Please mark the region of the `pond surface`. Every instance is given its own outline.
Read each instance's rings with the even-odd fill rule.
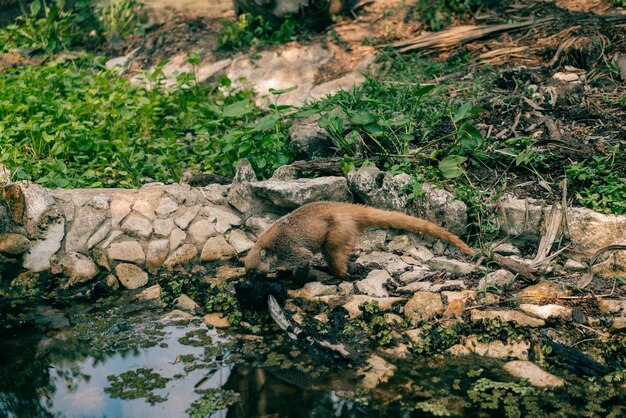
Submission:
[[[455,359],[439,356],[396,362],[397,372],[389,382],[371,390],[364,389],[353,365],[312,357],[305,351],[301,351],[279,331],[264,337],[253,335],[230,336],[208,328],[199,321],[163,320],[165,311],[154,307],[115,308],[89,305],[62,308],[40,307],[12,315],[13,321],[4,321],[0,333],[0,417],[281,417],[485,416],[606,416],[605,411],[617,417],[626,415],[623,403],[625,391],[609,388],[605,382],[576,381],[573,376],[567,389],[539,390],[510,377],[501,370],[501,362],[472,356]]]

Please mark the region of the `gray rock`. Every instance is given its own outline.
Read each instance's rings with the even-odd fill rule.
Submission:
[[[233,230],[227,237],[228,243],[235,249],[237,253],[241,253],[247,251],[253,247],[254,243],[243,231],[239,230]]]
[[[558,377],[549,373],[530,361],[510,361],[503,366],[504,370],[513,376],[527,380],[532,385],[536,387],[546,388],[561,387],[565,385],[565,381]]]
[[[230,189],[228,197],[228,203],[242,213],[245,218],[269,211],[271,208],[264,200],[259,198],[255,193],[250,182],[244,181],[240,183],[233,183]]]
[[[28,250],[30,246],[30,241],[24,235],[11,233],[0,234],[0,253],[12,255],[18,255],[22,254]]]
[[[393,254],[375,251],[369,254],[365,254],[359,257],[355,262],[359,267],[370,268],[383,269],[387,270],[390,274],[395,275],[399,274],[407,270],[410,266],[402,260],[400,256]]]
[[[473,290],[464,290],[460,291],[443,291],[442,294],[446,299],[448,303],[449,303],[455,300],[471,301],[475,301],[477,298],[477,292]]]
[[[143,217],[152,221],[156,219],[155,211],[153,205],[149,201],[141,199],[136,201],[133,205],[132,210],[138,213],[143,216]]]
[[[459,275],[468,275],[474,271],[474,266],[468,263],[456,260],[443,257],[433,257],[428,263],[433,269],[444,270],[449,273]]]
[[[507,270],[501,269],[494,272],[490,273],[485,276],[480,280],[478,285],[478,289],[485,289],[492,286],[496,286],[500,290],[504,287],[509,285],[513,283],[515,279],[515,275]]]
[[[212,222],[205,218],[199,218],[191,224],[187,230],[188,235],[192,241],[198,244],[204,244],[210,236],[211,237],[217,235],[217,232]]]
[[[371,166],[362,166],[359,170],[348,173],[347,179],[350,191],[360,198],[368,205],[377,207],[393,209],[399,211],[406,212],[408,202],[406,196],[405,189],[412,181],[411,177],[405,174],[401,174],[394,176],[388,173],[380,171],[378,168]]]
[[[206,186],[199,189],[200,192],[203,198],[214,204],[219,205],[226,205],[228,201],[228,194],[230,187],[229,185],[211,184]]]
[[[465,232],[467,221],[467,206],[462,201],[455,199],[451,193],[442,189],[437,188],[430,184],[424,182],[421,186],[425,193],[417,199],[417,206],[419,216],[445,228],[457,235],[462,236]]]
[[[83,252],[87,250],[87,243],[89,239],[100,227],[106,219],[106,214],[102,211],[89,206],[85,206],[78,209],[76,216],[76,220],[70,228],[65,238],[65,248],[66,252]]]
[[[150,301],[154,300],[159,301],[161,296],[162,290],[161,286],[157,284],[149,287],[143,290],[138,294],[135,297],[136,300],[146,301]]]
[[[418,245],[413,248],[408,250],[408,254],[413,257],[423,262],[427,262],[431,260],[434,256],[434,255],[429,249],[422,245]]]
[[[61,286],[61,287],[66,289],[75,285],[90,281],[98,274],[98,270],[96,264],[88,257],[82,254],[72,252],[65,255],[59,264],[63,268],[63,273],[67,276],[69,280]]]
[[[314,86],[311,90],[308,97],[308,101],[316,101],[324,97],[335,94],[339,91],[343,90],[347,91],[351,90],[355,87],[361,85],[366,79],[361,71],[353,71],[339,78]]]
[[[432,275],[433,273],[428,267],[424,266],[413,266],[412,269],[401,274],[398,279],[399,282],[404,285],[407,285],[411,283],[423,280],[428,277]]]
[[[269,215],[263,216],[254,216],[247,219],[245,223],[246,228],[250,229],[257,237],[263,232],[269,228],[278,218],[277,216]]]
[[[174,222],[180,229],[185,230],[188,226],[195,218],[199,212],[200,208],[196,206],[197,207],[183,207],[176,213],[176,217],[174,218]]]
[[[130,289],[136,289],[141,287],[148,283],[148,274],[139,267],[133,264],[121,263],[114,267],[118,278],[120,282],[125,288]]]
[[[88,239],[86,246],[88,250],[93,248],[96,245],[104,240],[110,233],[112,229],[111,221],[108,219],[106,219],[94,234]]]
[[[415,245],[415,241],[414,237],[407,235],[398,235],[394,236],[387,246],[387,251],[398,254],[407,254],[413,249]]]
[[[163,197],[160,201],[158,206],[156,210],[156,214],[163,217],[169,215],[177,210],[179,206],[176,202],[169,197]]]
[[[145,261],[145,253],[138,241],[123,241],[122,242],[112,243],[108,249],[108,256],[110,260],[125,261],[139,264],[143,264]]]
[[[130,235],[133,236],[138,236],[142,237],[147,238],[151,235],[153,230],[151,221],[147,219],[136,215],[132,214],[126,218],[122,225],[122,229]]]
[[[281,207],[292,209],[303,205],[307,203],[321,201],[351,201],[352,197],[347,187],[346,179],[343,177],[319,177],[312,179],[300,179],[292,181],[284,181],[268,180],[260,182],[251,183],[252,190],[258,196],[270,199],[274,205]]]
[[[320,282],[307,282],[302,288],[288,291],[290,297],[295,298],[302,298],[308,300],[314,300],[319,297],[324,296],[336,295],[338,292],[338,287],[334,285],[326,285]]]
[[[211,207],[203,207],[203,213],[210,217],[215,218],[215,229],[219,234],[223,234],[229,230],[233,226],[237,226],[242,224],[242,221],[240,217],[231,211],[226,209]]]
[[[416,292],[403,308],[404,317],[409,321],[414,324],[431,319],[434,316],[443,312],[444,308],[440,294],[428,292]]]
[[[502,359],[506,359],[513,358],[523,360],[528,360],[528,355],[531,345],[524,341],[513,341],[509,340],[505,343],[499,340],[493,341],[486,343],[480,342],[476,336],[469,336],[465,342],[465,346],[474,353],[480,356]]]
[[[105,62],[105,67],[111,70],[115,70],[121,73],[128,69],[129,64],[133,60],[140,48],[135,48],[125,55],[116,57],[110,59]]]
[[[111,216],[112,226],[117,228],[123,220],[131,211],[131,206],[129,202],[124,198],[118,196],[114,196],[110,205]]]
[[[499,254],[504,255],[520,255],[521,253],[519,249],[519,248],[510,243],[507,242],[500,244],[497,246],[492,248],[492,251]]]
[[[117,230],[113,229],[110,233],[108,237],[102,242],[96,245],[100,248],[104,249],[109,247],[111,243],[124,234],[121,230]]]
[[[105,211],[109,210],[109,205],[111,201],[111,197],[108,195],[103,193],[99,193],[91,197],[86,203],[87,205],[92,207],[97,210],[101,211]]]
[[[162,237],[168,237],[174,228],[174,221],[170,217],[165,219],[156,219],[154,222],[154,232],[155,236]]]
[[[31,243],[31,247],[23,259],[23,267],[28,270],[35,272],[40,272],[50,268],[50,258],[59,251],[61,247],[61,243],[65,235],[65,223],[62,219],[58,219],[54,223],[46,225],[46,228],[42,238]]]
[[[186,311],[190,311],[192,312],[199,311],[200,307],[195,301],[185,294],[181,294],[178,298],[175,299],[174,304],[177,308]]]
[[[171,233],[169,239],[170,250],[175,251],[187,237],[187,234],[179,228],[175,228]]]
[[[355,246],[355,250],[368,253],[374,251],[381,251],[385,249],[385,245],[387,234],[386,230],[377,229],[366,231],[358,237],[357,243]]]
[[[42,220],[43,216],[53,208],[55,204],[53,197],[48,190],[34,183],[28,182],[19,183],[20,188],[25,200],[26,216],[26,224],[28,232],[33,236],[38,236],[37,231],[38,227]]]
[[[198,254],[198,250],[194,245],[190,244],[184,244],[170,255],[163,264],[164,268],[170,269],[177,265],[188,263],[196,258]]]
[[[257,182],[257,176],[253,168],[248,159],[244,158],[238,162],[235,170],[235,174],[233,179],[233,183],[253,182]]]
[[[290,143],[290,148],[296,159],[309,160],[316,158],[323,158],[332,156],[334,152],[332,148],[334,144],[326,129],[319,127],[318,122],[319,116],[314,116],[304,119],[296,119],[293,124],[289,129]]]
[[[388,297],[389,295],[388,291],[385,289],[385,285],[391,280],[391,276],[384,270],[372,270],[365,279],[356,282],[356,286],[358,290],[362,293],[370,296],[379,297]]]
[[[148,247],[146,257],[146,266],[149,271],[153,272],[157,270],[167,258],[169,251],[169,244],[168,240],[164,239],[158,240],[153,240],[148,243]]]
[[[503,310],[497,311],[493,310],[489,311],[473,310],[471,312],[471,320],[474,322],[485,319],[491,320],[495,319],[499,319],[506,322],[515,322],[521,326],[540,327],[546,325],[544,320],[531,317],[518,311],[510,310]]]
[[[203,261],[210,261],[226,259],[230,258],[236,254],[236,250],[226,241],[222,235],[220,235],[213,237],[209,238],[204,245],[199,258]]]
[[[572,308],[554,304],[542,305],[526,304],[522,304],[518,307],[521,311],[533,316],[543,319],[548,319],[554,317],[556,318],[571,319],[572,313]]]
[[[564,265],[564,269],[568,271],[583,271],[587,269],[587,266],[575,260],[571,259],[567,259]]]

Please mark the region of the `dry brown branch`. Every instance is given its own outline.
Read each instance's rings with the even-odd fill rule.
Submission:
[[[609,245],[597,251],[590,260],[588,264],[588,271],[581,278],[577,284],[578,288],[584,288],[591,283],[594,274],[593,272],[593,268],[597,263],[601,255],[607,252],[612,252],[617,251],[626,250],[626,245]]]

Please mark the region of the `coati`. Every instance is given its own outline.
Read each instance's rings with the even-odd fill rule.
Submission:
[[[475,252],[457,236],[443,228],[423,219],[410,216],[400,212],[384,210],[357,204],[334,202],[317,202],[304,205],[278,220],[267,230],[260,235],[256,243],[251,249],[245,259],[245,270],[250,275],[267,275],[272,267],[281,266],[296,271],[308,271],[309,261],[315,253],[321,252],[333,275],[338,278],[345,278],[348,273],[348,257],[355,245],[359,234],[367,227],[377,227],[399,229],[431,235],[453,244],[472,257]]]

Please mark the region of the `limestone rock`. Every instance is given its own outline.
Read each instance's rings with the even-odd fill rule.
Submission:
[[[362,166],[359,170],[348,173],[347,179],[350,191],[360,198],[368,205],[378,207],[391,209],[406,212],[407,202],[406,194],[404,190],[412,180],[410,176],[405,174],[399,174],[394,176],[389,173],[383,172],[377,168],[372,166]]]
[[[174,222],[180,229],[185,230],[191,222],[197,215],[200,209],[199,207],[183,207],[176,213],[176,217],[174,218]]]
[[[622,311],[626,311],[626,299],[608,299],[604,298],[599,300],[598,305],[600,312],[605,313],[616,313]]]
[[[210,313],[202,317],[202,320],[206,325],[215,327],[216,328],[228,328],[230,325],[227,318],[221,313]]]
[[[25,252],[29,249],[30,245],[30,241],[24,236],[20,234],[9,233],[0,234],[0,253],[11,255],[19,255]]]
[[[406,285],[419,281],[423,280],[432,275],[433,273],[428,267],[424,266],[413,266],[412,269],[403,273],[399,276],[398,280],[401,284]]]
[[[554,299],[559,297],[568,296],[569,292],[565,290],[561,284],[551,281],[543,280],[537,284],[529,286],[517,293],[516,297],[523,300],[536,301],[546,299]]]
[[[420,186],[426,192],[417,199],[418,212],[421,217],[441,226],[459,236],[463,236],[465,232],[467,221],[467,206],[462,201],[455,199],[452,193],[427,183],[425,183]]]
[[[611,328],[615,330],[622,330],[626,329],[626,317],[620,317],[614,318],[614,319],[611,325]]]
[[[258,197],[253,190],[252,183],[246,181],[238,183],[233,183],[228,195],[228,203],[244,215],[245,218],[263,213],[271,209],[270,205],[264,200]]]
[[[179,309],[186,311],[190,311],[194,312],[200,310],[200,307],[195,301],[185,294],[181,294],[178,298],[175,299],[174,304]]]
[[[257,176],[251,164],[248,159],[244,158],[238,162],[235,171],[235,175],[233,179],[233,183],[252,182],[257,182]]]
[[[367,364],[360,368],[357,372],[359,374],[364,375],[362,383],[363,387],[370,389],[373,389],[381,383],[386,383],[395,374],[396,368],[395,366],[389,363],[377,355],[373,355],[367,360]]]
[[[228,235],[227,240],[229,244],[233,247],[238,254],[247,251],[253,247],[254,243],[243,231],[239,230],[234,230]]]
[[[343,90],[348,91],[362,84],[366,78],[362,71],[353,71],[343,76],[317,85],[312,88],[307,99],[310,101],[315,101]]]
[[[228,200],[228,196],[230,185],[210,184],[204,187],[200,188],[200,192],[203,198],[214,204],[226,206]]]
[[[450,355],[459,357],[464,356],[471,354],[471,351],[465,346],[461,344],[456,344],[445,350],[445,353]]]
[[[208,239],[203,247],[199,258],[203,261],[211,261],[218,260],[227,259],[235,255],[236,253],[235,249],[227,242],[222,235],[217,235],[219,236],[212,237]]]
[[[520,310],[530,315],[543,319],[548,319],[552,317],[567,319],[571,319],[572,315],[572,309],[568,307],[563,306],[554,304],[550,304],[541,306],[532,304],[521,304],[519,307]]]
[[[155,212],[153,205],[148,201],[143,199],[135,202],[132,208],[132,210],[138,213],[147,219],[153,221],[157,218]]]
[[[186,321],[195,319],[195,316],[187,312],[180,310],[176,309],[164,315],[163,319],[168,320],[175,321],[179,321],[183,320]]]
[[[217,231],[215,229],[212,222],[205,218],[200,218],[195,221],[188,227],[187,232],[191,240],[197,244],[204,244],[210,236],[211,237],[217,235]]]
[[[513,310],[490,311],[472,310],[471,315],[471,320],[475,322],[484,319],[492,320],[496,318],[506,322],[513,321],[522,326],[540,327],[545,325],[545,320],[534,318],[517,311]]]
[[[338,288],[334,285],[325,285],[320,282],[307,282],[302,288],[288,291],[290,297],[295,298],[301,298],[311,300],[321,296],[334,295],[338,293]]]
[[[169,269],[173,268],[174,266],[187,263],[195,259],[198,254],[198,250],[194,245],[190,244],[184,244],[170,255],[163,264],[163,266]]]
[[[348,296],[354,293],[354,283],[345,281],[337,285],[338,289],[340,295],[344,296]]]
[[[384,250],[387,234],[386,230],[378,229],[374,229],[372,230],[366,231],[358,237],[358,239],[354,249],[357,251],[368,253],[374,251],[380,251]]]
[[[78,284],[86,282],[92,279],[97,275],[98,271],[97,267],[93,261],[88,257],[82,254],[76,253],[67,253],[59,263],[63,270],[63,273],[70,279],[62,285],[62,288],[68,288]]]
[[[518,255],[518,257],[521,253],[519,249],[514,245],[510,243],[507,242],[499,244],[497,247],[492,247],[492,251],[498,254],[505,255],[505,256],[512,255]]]
[[[229,280],[245,276],[245,270],[243,267],[239,267],[221,266],[216,273],[216,277],[221,280]]]
[[[18,183],[18,185],[24,197],[24,201],[26,214],[26,224],[29,234],[35,236],[37,235],[36,231],[38,226],[41,222],[44,215],[51,210],[55,203],[53,198],[48,190],[34,183],[28,182]]]
[[[427,262],[431,260],[434,256],[434,255],[429,249],[422,245],[418,245],[413,248],[409,250],[408,254],[413,257],[423,262]]]
[[[443,291],[442,294],[446,299],[448,303],[450,303],[455,300],[462,300],[466,302],[469,301],[475,301],[477,298],[477,292],[473,290],[464,290],[460,291]]]
[[[486,343],[480,342],[476,336],[469,336],[465,342],[465,346],[474,353],[481,356],[502,359],[512,358],[522,360],[528,360],[528,355],[530,348],[530,344],[525,341],[518,342],[509,340],[506,344],[499,340],[493,341]]]
[[[499,289],[500,289],[514,282],[515,275],[507,270],[501,269],[494,272],[488,274],[481,279],[478,285],[478,289],[485,289],[495,285]]]
[[[137,215],[131,214],[125,220],[122,225],[122,230],[128,233],[132,236],[138,236],[148,238],[151,234],[153,230],[151,221],[147,219]]]
[[[377,298],[365,295],[350,295],[343,306],[348,312],[350,318],[354,318],[362,315],[362,311],[360,310],[360,306],[367,303],[377,302],[379,308],[383,311],[391,309],[394,304],[400,302],[405,301],[405,298],[397,297]]]
[[[444,306],[442,302],[440,294],[429,292],[416,292],[403,308],[404,315],[410,322],[415,324],[430,319],[444,310]]]
[[[170,250],[175,251],[187,237],[187,234],[179,228],[175,228],[171,233],[169,239]]]
[[[108,274],[105,280],[106,285],[110,289],[114,291],[118,290],[120,286],[120,284],[117,278],[112,274]]]
[[[319,177],[312,179],[305,178],[291,181],[284,181],[268,180],[260,182],[249,183],[256,196],[268,198],[275,205],[280,207],[292,209],[303,205],[307,203],[321,201],[351,201],[352,197],[348,189],[345,177]]]
[[[102,250],[98,248],[94,248],[92,251],[92,258],[96,264],[98,266],[106,270],[107,271],[111,271],[111,269],[110,264],[106,255]]]
[[[130,289],[136,289],[141,287],[148,283],[148,274],[139,267],[133,264],[123,263],[119,263],[115,268],[116,273],[118,278],[120,282],[125,288]]]
[[[165,219],[156,219],[154,222],[154,232],[155,236],[162,237],[168,237],[174,228],[174,221],[170,217]]]
[[[288,131],[291,139],[290,146],[292,152],[297,160],[309,160],[317,158],[331,157],[334,153],[333,148],[333,142],[326,129],[319,127],[318,122],[319,117],[314,116],[304,119],[296,119]]]
[[[169,251],[169,244],[168,240],[164,239],[158,240],[153,240],[148,243],[148,247],[146,257],[146,265],[149,271],[156,271],[166,259],[168,255]]]
[[[575,260],[571,259],[567,259],[563,266],[566,271],[583,271],[587,269],[587,266]]]
[[[444,257],[433,257],[428,263],[433,269],[444,270],[450,274],[459,275],[468,275],[474,271],[474,266],[471,264],[453,259],[449,259]]]
[[[65,238],[65,248],[66,252],[83,252],[87,250],[87,242],[100,227],[106,219],[106,215],[104,212],[89,206],[85,206],[78,209],[75,222],[73,222]]]
[[[112,201],[110,205],[112,227],[118,227],[125,217],[131,212],[131,208],[130,204],[126,199],[119,197],[113,197]]]
[[[112,243],[108,249],[108,257],[112,260],[125,261],[134,263],[141,264],[145,262],[145,254],[139,242],[135,241],[122,241],[124,242]]]
[[[257,237],[263,232],[269,228],[277,219],[277,217],[269,215],[263,216],[253,216],[247,219],[245,223],[246,228],[250,229]]]
[[[97,210],[101,211],[105,211],[109,210],[109,205],[111,201],[111,197],[109,195],[102,193],[98,193],[90,198],[86,203],[87,205],[92,207]]]
[[[242,221],[240,217],[231,211],[224,209],[217,208],[213,207],[203,207],[203,213],[210,217],[215,218],[215,230],[220,234],[227,232],[232,226],[236,226],[241,225]]]
[[[415,245],[415,240],[413,236],[406,235],[397,235],[391,239],[387,246],[387,251],[398,254],[404,254],[409,252]]]
[[[358,281],[356,284],[357,289],[362,293],[370,296],[379,297],[389,297],[389,292],[385,289],[385,285],[391,280],[391,276],[384,270],[372,270],[365,279]]]
[[[112,229],[111,221],[107,218],[98,229],[88,240],[86,245],[88,250],[93,248],[96,245],[104,240],[110,233]]]
[[[136,300],[140,300],[144,301],[155,300],[159,301],[161,296],[162,290],[161,286],[158,284],[149,287],[143,290],[138,294],[135,297]]]
[[[179,206],[176,202],[169,197],[163,197],[160,201],[158,206],[155,211],[157,215],[164,217],[169,215],[177,210]]]
[[[31,247],[23,259],[23,267],[28,270],[35,272],[40,272],[50,268],[50,260],[53,255],[57,253],[61,247],[61,243],[65,235],[65,222],[60,219],[51,224],[48,224],[42,238],[31,243]]]
[[[503,367],[507,372],[516,377],[527,380],[531,385],[542,388],[551,387],[561,387],[565,385],[565,381],[562,379],[547,372],[535,364],[529,361],[511,361],[506,363]]]
[[[401,273],[405,271],[409,268],[409,265],[403,261],[400,256],[389,253],[375,251],[371,253],[360,256],[355,263],[359,266],[366,268],[386,269],[392,275]]]
[[[465,310],[465,301],[462,299],[458,299],[450,301],[443,314],[443,318],[451,318],[453,317],[460,321]]]

